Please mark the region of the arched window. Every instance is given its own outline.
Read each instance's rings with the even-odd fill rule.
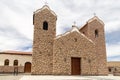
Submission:
[[[4,64],[5,66],[9,66],[9,60],[7,58],[4,62]]]
[[[43,28],[44,30],[48,30],[48,22],[44,21],[43,24]]]
[[[98,31],[96,28],[95,33],[95,38],[99,36]]]
[[[18,60],[14,60],[14,64],[12,65],[17,66],[18,66]]]

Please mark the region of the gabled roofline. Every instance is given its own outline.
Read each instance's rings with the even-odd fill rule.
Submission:
[[[86,24],[84,24],[81,28],[80,26],[79,30],[83,29],[86,25],[88,25],[87,21]]]
[[[45,9],[47,9],[55,16],[57,16],[54,11],[51,10],[48,5],[44,5],[43,7],[35,11],[34,14],[35,14]]]
[[[85,38],[92,43],[95,44],[93,41],[86,36],[80,32],[78,27],[77,26],[73,26],[75,27],[72,27],[72,29],[68,31],[63,34],[56,36],[57,37],[53,39],[58,39],[69,34],[73,32],[76,32],[83,36]]]
[[[86,24],[81,27],[80,28],[79,30],[83,29],[83,28],[91,22],[95,20],[99,21],[102,25],[105,25],[103,21],[101,20],[96,16],[92,17],[94,18],[89,19],[86,23]]]
[[[89,23],[95,20],[97,20],[99,22],[103,25],[105,25],[103,21],[101,20],[96,16],[94,16],[94,17],[88,20],[87,23]]]

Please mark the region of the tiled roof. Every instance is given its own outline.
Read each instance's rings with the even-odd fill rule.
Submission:
[[[7,54],[20,55],[32,55],[32,52],[28,52],[16,51],[2,51],[4,52],[0,52],[0,54]]]

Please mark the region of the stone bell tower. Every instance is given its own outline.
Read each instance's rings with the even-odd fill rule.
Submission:
[[[90,20],[88,22],[88,30],[89,36],[88,37],[92,40],[94,41],[96,49],[96,52],[98,63],[97,67],[98,65],[98,75],[107,75],[108,74],[107,70],[108,72],[107,68],[107,64],[106,49],[105,39],[104,24],[102,20],[101,20],[96,16],[95,16]]]
[[[93,18],[88,21],[87,22],[83,29],[79,30],[82,32],[90,39],[95,43],[96,52],[97,60],[97,66],[98,70],[97,68],[98,75],[107,75],[108,74],[107,70],[108,72],[107,68],[107,64],[106,51],[105,36],[104,28],[104,24],[102,20],[101,20],[96,16],[93,17]],[[93,61],[95,60],[90,60]]]
[[[32,74],[52,74],[53,68],[53,44],[54,40],[53,39],[55,38],[56,34],[56,23],[57,17],[55,13],[51,10],[50,9],[47,5],[45,5],[40,9],[38,9],[38,10],[34,12],[33,18],[34,32],[33,47],[32,63]]]
[[[108,72],[107,67],[107,61],[106,52],[105,37],[104,28],[104,24],[102,20],[101,20],[96,16],[93,17],[93,18],[89,20],[85,26],[86,26],[84,30],[86,30],[86,31],[85,35],[92,40],[95,44],[96,51],[97,61],[97,69],[98,67],[97,71],[98,73],[96,74],[101,75],[107,75],[108,74],[107,70]],[[95,61],[93,60],[95,59],[91,60],[91,61]]]

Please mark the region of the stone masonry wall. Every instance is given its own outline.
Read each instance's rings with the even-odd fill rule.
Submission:
[[[57,17],[52,14],[50,9],[49,11],[48,8],[46,8],[42,10],[37,13],[34,14],[34,36],[33,49],[32,64],[32,74],[52,74],[53,62],[52,63],[53,59],[53,39],[55,38],[56,34],[56,23]],[[48,22],[48,30],[43,30],[43,23],[44,21]]]
[[[85,35],[88,36],[88,30],[87,32],[88,28],[87,22],[79,31]]]
[[[95,47],[94,43],[91,42],[82,35],[77,32],[74,32],[70,33],[57,39],[55,39],[54,45],[55,43],[53,50],[54,48],[53,52],[54,50],[53,59],[53,74],[59,74],[63,75],[63,74],[67,75],[71,75],[71,57],[80,57],[82,59],[81,62],[81,75],[97,75],[97,62],[96,58]],[[89,60],[91,60],[91,63],[89,63]]]
[[[98,71],[99,75],[107,75],[108,74],[107,70],[107,66],[106,53],[105,37],[104,30],[104,24],[103,24],[98,20],[100,19],[94,19],[93,21],[89,22],[88,23],[88,31],[87,29],[88,33],[87,37],[92,40],[95,44],[96,49],[96,53],[98,57],[97,56],[98,62]],[[98,37],[95,37],[95,30],[98,30]]]
[[[107,75],[107,67],[106,62],[107,64],[106,57],[106,48],[105,43],[104,26],[98,19],[92,19],[89,21],[87,23],[84,27],[80,29],[81,33],[75,31],[65,35],[63,33],[62,37],[57,38],[56,35],[56,23],[57,17],[54,13],[53,10],[52,12],[46,4],[42,9],[37,10],[34,14],[33,22],[34,26],[34,35],[33,46],[32,65],[32,74],[59,74],[64,75],[62,74],[70,75],[71,73],[71,57],[77,57],[81,58],[81,75]],[[45,20],[48,24],[48,30],[43,30],[43,23]],[[100,36],[96,37],[95,36],[95,30],[97,29],[99,33],[97,34]],[[82,34],[84,31],[84,35]],[[96,18],[96,16],[94,17]]]

